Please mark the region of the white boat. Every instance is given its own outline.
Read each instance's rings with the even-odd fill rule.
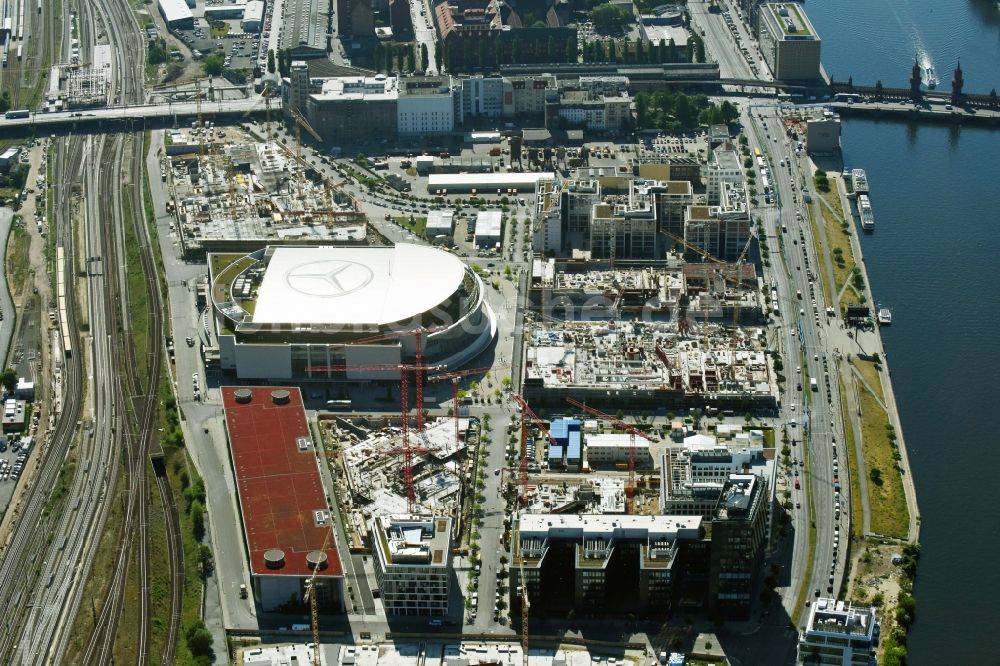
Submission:
[[[934,89],[938,82],[934,68],[931,66],[927,66],[925,69],[925,84],[928,89]]]
[[[892,321],[892,314],[889,308],[884,307],[880,307],[877,313],[877,318],[879,325],[884,326],[891,325]]]
[[[861,225],[863,230],[869,231],[873,230],[875,225],[873,213],[869,198],[867,194],[860,194],[858,197],[858,209],[861,221]]]
[[[853,189],[856,194],[869,194],[869,188],[866,173],[863,169],[853,169],[851,173],[852,183]]]

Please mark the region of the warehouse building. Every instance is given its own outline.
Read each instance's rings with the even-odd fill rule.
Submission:
[[[474,238],[475,245],[480,248],[488,249],[497,247],[502,241],[502,211],[496,210],[478,211],[475,225]]]
[[[233,473],[235,478],[254,598],[265,612],[301,612],[308,580],[315,574],[318,608],[330,612],[342,612],[344,608],[343,569],[332,525],[331,511],[317,465],[317,453],[307,421],[299,389],[275,387],[222,387],[222,393]]]
[[[328,51],[328,31],[331,3],[327,0],[286,0],[283,5],[282,16],[283,27],[278,48],[288,51],[294,59],[320,58],[325,57]]]
[[[374,517],[370,525],[376,577],[386,615],[428,616],[444,616],[448,615],[451,572],[450,544],[451,518],[426,515],[390,515]]]
[[[346,381],[399,380],[398,364],[415,357],[416,334],[420,331],[425,361],[455,369],[476,357],[491,343],[496,333],[496,318],[486,302],[482,280],[456,256],[435,248],[408,244],[389,247],[364,246],[270,247],[220,263],[211,260],[211,295],[222,369],[242,378],[340,380]]]
[[[487,173],[431,174],[428,179],[428,192],[433,194],[450,193],[505,193],[534,192],[539,182],[544,181],[553,182],[556,176],[551,172],[496,172]]]
[[[425,229],[426,238],[433,240],[439,239],[444,242],[449,242],[453,239],[454,229],[454,210],[445,210],[437,209],[428,211]]]
[[[183,0],[158,0],[158,9],[168,28],[174,30],[189,29],[193,29],[194,25],[194,18],[190,6]]]
[[[259,32],[264,24],[265,4],[264,0],[251,0],[246,3],[241,23],[242,30],[246,32]]]

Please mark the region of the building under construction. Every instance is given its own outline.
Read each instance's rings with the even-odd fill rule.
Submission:
[[[93,56],[91,62],[53,65],[50,72],[49,87],[46,93],[45,108],[49,111],[102,107],[109,103],[111,68],[111,47],[107,45],[96,45],[93,49]]]
[[[659,262],[637,266],[620,262],[614,265],[607,261],[550,258],[534,260],[529,291],[529,307],[546,319],[569,320],[589,320],[639,316],[645,320],[663,321],[685,313],[698,320],[710,320],[743,325],[763,323],[765,317],[761,287],[754,264],[673,263]]]
[[[761,329],[731,327],[709,322],[661,322],[608,320],[601,322],[542,322],[529,325],[525,333],[523,396],[533,404],[563,404],[568,397],[609,408],[649,406],[698,407],[713,406],[745,410],[773,408],[777,404],[778,388]]]
[[[176,217],[176,227],[185,256],[200,256],[213,251],[252,251],[268,244],[314,244],[318,243],[359,244],[380,241],[373,229],[369,230],[366,216],[358,210],[352,198],[340,192],[337,184],[328,182],[317,172],[302,165],[295,156],[277,143],[225,143],[209,129],[194,128],[186,131],[175,130],[167,134],[166,159],[162,174],[172,196],[169,206]]]
[[[399,416],[383,417],[380,424],[349,423],[345,418],[336,419],[337,444],[340,448],[348,486],[353,502],[368,515],[389,515],[407,512],[407,494],[403,470],[402,436]],[[427,424],[422,432],[411,429],[407,435],[413,451],[412,468],[415,506],[427,511],[448,513],[460,491],[466,465],[466,447],[475,443],[475,436],[469,436],[470,421],[466,418],[458,419],[459,440],[455,441],[456,427],[454,418],[443,418]]]

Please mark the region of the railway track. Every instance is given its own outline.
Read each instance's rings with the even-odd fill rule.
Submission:
[[[57,418],[55,428],[46,446],[38,476],[32,485],[0,565],[0,608],[25,608],[30,604],[46,571],[35,563],[35,553],[43,553],[49,546],[56,524],[56,515],[44,511],[58,482],[63,463],[76,436],[77,423],[81,416],[82,368],[79,354],[64,358],[62,371],[64,385],[62,410]],[[74,173],[82,158],[83,141],[75,137],[59,143],[56,153],[56,169],[60,176],[54,183],[55,233],[58,243],[69,251],[75,247],[71,221],[72,182]],[[20,647],[26,647],[21,639],[22,631],[31,613],[9,613],[0,635],[0,663],[14,663],[13,654]],[[67,316],[73,324],[72,331],[78,330],[76,308],[72,298],[67,301]],[[71,264],[66,267],[67,290],[71,292],[74,273]]]

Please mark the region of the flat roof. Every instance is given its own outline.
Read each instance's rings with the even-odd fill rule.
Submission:
[[[270,249],[271,256],[259,289],[253,322],[259,324],[382,325],[409,319],[433,309],[454,294],[463,281],[467,268],[455,255],[430,247],[411,244],[399,244],[390,247],[279,247]]]
[[[770,14],[772,19],[781,30],[782,38],[788,40],[818,40],[819,38],[801,5],[791,2],[782,2],[778,3],[766,3],[765,7]],[[791,24],[795,28],[794,32],[790,29],[786,19],[790,20]],[[787,16],[782,16],[782,11],[787,12]]]
[[[699,516],[572,514],[525,514],[521,515],[518,520],[518,528],[522,539],[534,537],[557,536],[573,538],[590,537],[610,538],[614,536],[637,538],[673,538],[677,537],[698,538],[703,519]]]
[[[551,172],[523,173],[496,173],[432,174],[428,176],[428,189],[459,187],[481,187],[487,189],[501,187],[516,187],[533,188],[541,181],[554,181],[555,175]]]
[[[499,237],[501,233],[502,223],[502,211],[496,210],[478,211],[475,226],[475,236],[492,237]]]
[[[262,387],[222,387],[222,393],[229,441],[251,571],[255,575],[309,576],[313,573],[305,559],[310,552],[321,550],[331,528],[331,519],[299,388]],[[328,566],[318,574],[329,577],[342,577],[343,567],[333,539],[325,550]],[[265,563],[265,554],[273,550],[283,551],[284,566],[272,568]],[[314,515],[318,511],[326,512],[325,524],[317,526]],[[237,392],[250,392],[250,399],[244,403],[237,399]],[[271,397],[276,394],[288,396],[286,404],[279,404]],[[299,448],[300,437],[308,439],[308,446]]]
[[[168,24],[175,21],[194,18],[192,12],[184,0],[157,0],[160,10]]]

